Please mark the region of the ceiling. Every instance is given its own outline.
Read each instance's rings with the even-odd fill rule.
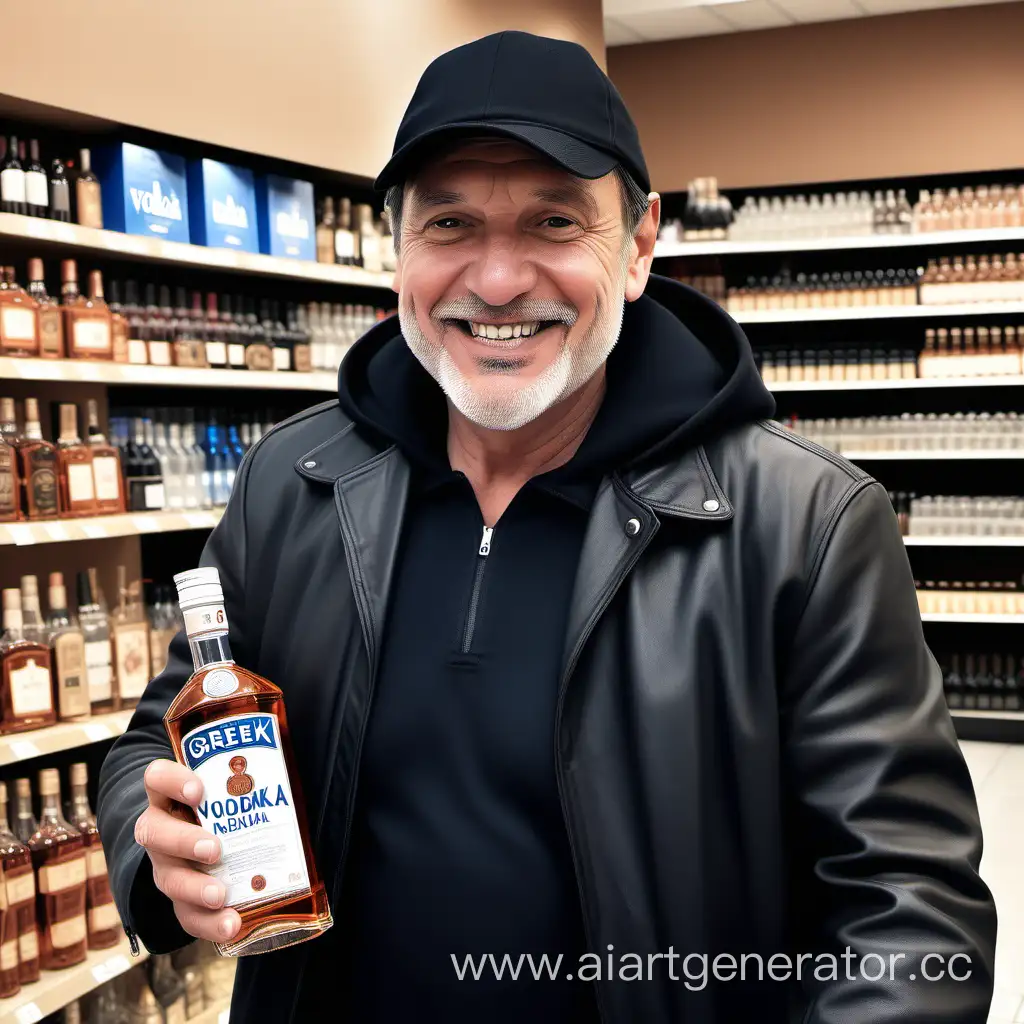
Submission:
[[[603,0],[606,43],[610,46],[791,26],[796,24],[858,18],[920,10],[979,5],[996,2],[1015,2],[1015,0]]]

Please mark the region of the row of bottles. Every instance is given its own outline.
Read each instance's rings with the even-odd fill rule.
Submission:
[[[955,256],[929,260],[920,278],[919,291],[921,304],[932,305],[990,302],[1011,302],[1024,301],[1024,254],[1008,253],[1003,255]]]
[[[919,607],[922,614],[948,615],[1024,615],[1024,587],[1016,580],[990,580],[950,581],[916,580]]]
[[[1017,712],[1024,710],[1024,658],[1020,659],[1011,654],[998,654],[955,653],[940,657],[944,690],[950,710],[1004,711]]]
[[[728,289],[724,307],[731,313],[752,311],[827,308],[853,308],[869,306],[901,306],[918,304],[918,269],[889,269],[883,270],[791,275],[788,270],[771,277],[748,277],[742,287]]]
[[[982,186],[973,187],[922,190],[913,212],[913,225],[916,232],[975,230],[1024,227],[1024,185]]]
[[[1016,375],[1024,373],[1024,326],[975,326],[929,329],[925,333],[925,344],[919,360],[919,376],[930,378],[970,377]]]
[[[41,161],[38,139],[30,139],[28,143],[14,135],[0,137],[0,212],[20,214],[69,222],[73,220],[86,227],[103,228],[103,221],[100,183],[91,169],[90,150],[79,150],[79,165],[76,172],[73,160],[52,159],[48,173]]]
[[[77,609],[72,609],[63,574],[55,571],[48,576],[48,614],[43,617],[37,576],[23,575],[20,586],[2,590],[3,632],[0,636],[0,733],[19,733],[51,725],[58,721],[83,721],[94,715],[136,706],[151,676],[161,669],[167,655],[167,646],[178,627],[173,612],[168,616],[166,603],[157,602],[158,615],[151,622],[144,605],[141,580],[128,581],[126,567],[118,566],[118,602],[109,610],[94,567],[78,573],[76,581]]]
[[[325,197],[320,204],[316,234],[316,249],[318,262],[360,267],[371,272],[388,272],[396,270],[396,257],[390,223],[386,213],[377,218],[370,204],[354,204],[347,196],[336,201],[331,197]]]
[[[0,267],[0,355],[59,359],[64,357],[144,365],[299,372],[337,368],[346,349],[388,312],[365,305],[316,303],[300,304],[242,295],[190,292],[181,286],[146,284],[141,293],[137,281],[112,281],[107,297],[101,271],[91,270],[87,295],[80,291],[77,261],[68,258],[61,263],[61,302],[47,292],[44,262],[36,257],[28,262],[28,288],[18,284],[14,266]]]
[[[910,379],[918,377],[918,363],[916,353],[910,349],[864,348],[807,349],[755,349],[755,359],[765,383],[769,385],[782,382],[807,382]]]
[[[39,817],[35,817],[30,779],[18,778],[12,786],[15,802],[13,816],[8,813],[8,784],[0,782],[0,865],[4,898],[0,903],[0,997],[15,996],[22,986],[38,980],[43,970],[66,969],[84,961],[89,950],[107,949],[118,944],[122,930],[110,888],[96,820],[89,803],[87,765],[78,762],[69,768],[70,798],[66,808],[61,804],[61,783],[58,769],[44,768],[38,773]]]
[[[903,535],[918,537],[986,537],[1024,537],[1024,497],[1014,496],[918,495],[913,492],[890,492],[890,497]]]

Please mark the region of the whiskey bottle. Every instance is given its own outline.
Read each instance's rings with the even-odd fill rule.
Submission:
[[[121,300],[121,283],[115,280],[110,282],[110,298],[108,304],[111,323],[112,355],[113,361],[119,363],[129,363],[129,322],[124,310]]]
[[[48,630],[41,611],[38,584],[38,578],[34,575],[22,575],[20,582],[20,588],[22,608],[22,633],[25,640],[48,645]]]
[[[31,139],[29,147],[29,160],[25,168],[26,196],[27,211],[30,216],[47,218],[48,212],[48,182],[46,172],[39,159],[39,144],[37,139]]]
[[[206,297],[206,310],[204,327],[205,352],[207,365],[213,368],[224,369],[228,364],[228,354],[224,328],[220,321],[217,295],[209,292]]]
[[[167,585],[159,584],[154,586],[154,602],[149,611],[150,639],[150,673],[155,678],[166,667],[169,645],[179,628],[172,603],[170,589]]]
[[[80,225],[93,228],[103,229],[101,190],[99,181],[91,169],[91,154],[89,149],[80,149],[80,168],[75,187],[77,220]]]
[[[111,616],[115,670],[121,707],[127,708],[136,707],[150,679],[149,642],[148,624],[141,598],[141,582],[137,580],[128,583],[126,566],[118,565],[118,582],[119,600],[117,608]]]
[[[45,642],[27,639],[24,634],[21,592],[16,588],[3,589],[2,596],[4,634],[0,638],[0,662],[2,666],[2,679],[0,732],[12,733],[25,731],[56,723],[52,692],[50,649]]]
[[[78,432],[77,407],[73,404],[68,403],[59,405],[60,429],[57,445],[60,504],[63,515],[70,517],[92,516],[97,513],[92,450],[82,442]]]
[[[19,977],[17,917],[8,905],[6,894],[6,882],[1,858],[0,861],[0,998],[8,998],[19,993],[21,986]]]
[[[323,202],[320,220],[316,228],[316,245],[317,261],[324,263],[335,263],[335,223],[334,200],[330,197],[326,197]]]
[[[109,884],[107,868],[94,813],[91,808],[88,796],[88,769],[85,763],[71,764],[69,772],[71,791],[68,819],[74,828],[82,836],[86,855],[87,941],[89,950],[110,948],[119,942],[121,932],[120,921]]]
[[[84,634],[70,614],[63,574],[59,572],[51,572],[49,576],[49,615],[47,621],[47,640],[52,650],[53,674],[58,716],[61,721],[78,721],[88,718],[91,713],[86,671]]]
[[[21,985],[37,981],[40,975],[38,932],[36,921],[36,886],[30,851],[11,829],[9,816],[7,783],[0,782],[0,857],[2,861],[4,880],[4,894],[8,911],[16,920],[18,974]],[[31,794],[29,790],[28,797],[28,810],[31,818]],[[29,837],[36,830],[33,819]],[[27,788],[29,780],[21,780]]]
[[[145,332],[147,360],[150,365],[171,366],[172,362],[171,317],[170,294],[168,286],[161,286],[161,293],[166,289],[166,298],[167,316],[158,300],[157,286],[147,283],[145,290],[146,316]]]
[[[207,367],[206,348],[202,330],[202,300],[200,292],[193,292],[191,312],[186,306],[186,290],[182,287],[177,287],[176,294],[174,351],[175,363],[180,366],[191,367]]]
[[[41,941],[40,957],[42,969],[59,969],[72,966],[83,961],[87,954],[86,891],[86,853],[82,835],[63,817],[60,804],[60,784],[58,770],[44,769],[39,772],[39,789],[42,806],[37,830],[28,841],[38,881],[37,912]]]
[[[0,355],[35,357],[39,355],[38,302],[15,282],[13,267],[0,268],[3,274],[3,286],[0,290]]]
[[[186,988],[184,979],[175,971],[170,954],[158,954],[150,958],[150,987],[157,1001],[160,1005],[164,1024],[183,1024],[187,1021],[186,1006]]]
[[[312,938],[325,932],[333,924],[323,883],[318,877],[309,844],[304,804],[293,759],[281,690],[272,683],[238,666],[231,656],[221,583],[216,568],[200,568],[174,576],[196,670],[169,707],[163,719],[177,760],[201,777],[205,795],[196,812],[196,822],[221,839],[222,859],[209,870],[227,889],[226,905],[238,911],[243,923],[234,940],[217,946],[222,955],[235,956],[265,952]]]
[[[28,275],[29,279],[28,292],[37,304],[39,347],[38,355],[42,358],[62,358],[64,354],[63,321],[62,311],[55,298],[48,295],[45,284],[43,260],[33,257],[28,264]]]
[[[147,337],[148,333],[146,311],[140,303],[137,283],[133,280],[128,280],[126,284],[125,301],[122,312],[128,322],[128,363],[135,365],[148,365]]]
[[[64,162],[56,158],[52,160],[49,178],[49,198],[50,208],[49,215],[51,219],[67,223],[71,222],[70,197],[70,187]]]
[[[26,778],[18,778],[15,783],[16,799],[14,826],[15,835],[23,844],[27,844],[39,827],[33,812],[33,802],[30,781]]]
[[[18,436],[16,431],[14,398],[2,397],[0,401],[0,522],[10,522],[20,518],[20,484],[17,451],[13,440]]]
[[[249,299],[247,303],[246,323],[247,327],[246,358],[246,365],[249,370],[264,371],[274,370],[274,360],[272,334],[269,317],[269,305],[267,300],[261,300],[259,321],[257,319],[253,300]]]
[[[88,433],[88,445],[92,455],[92,470],[97,514],[114,514],[126,511],[119,450],[108,443],[99,426],[97,401],[90,398],[87,403]]]
[[[6,157],[0,165],[0,211],[7,213],[27,214],[26,187],[24,169],[18,157],[18,137],[11,135]]]
[[[25,433],[17,443],[19,476],[22,490],[21,508],[23,517],[34,520],[53,518],[58,515],[59,507],[57,476],[57,447],[43,439],[39,417],[38,401],[34,398],[25,398]]]
[[[95,567],[86,571],[80,571],[77,576],[78,620],[84,636],[87,686],[92,714],[116,711],[120,706],[114,686],[113,659],[109,619],[99,586]]]
[[[74,358],[113,360],[112,336],[110,314],[102,295],[102,279],[99,271],[93,271],[90,275],[90,282],[93,298],[88,299],[79,292],[76,262],[70,259],[62,261],[62,301],[64,309],[64,331],[68,356]]]

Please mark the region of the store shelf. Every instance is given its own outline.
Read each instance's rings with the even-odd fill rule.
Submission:
[[[1024,712],[1013,711],[971,710],[956,709],[950,711],[954,718],[1011,721],[1024,723]]]
[[[914,233],[907,235],[869,235],[775,240],[701,241],[674,243],[657,242],[654,254],[656,258],[691,256],[823,251],[859,249],[868,250],[955,245],[967,246],[978,244],[1017,242],[1024,239],[1024,228],[989,229]]]
[[[870,451],[850,450],[838,452],[842,457],[852,462],[888,460],[887,461],[951,460],[957,461],[976,460],[1024,460],[1024,449],[1002,449],[980,450],[956,449],[954,450],[896,450]]]
[[[922,613],[921,618],[923,622],[940,623],[979,624],[1024,625],[1024,615],[1016,614],[965,614],[943,613]]]
[[[1024,302],[1010,302],[988,303],[979,302],[962,304],[877,306],[741,311],[729,313],[737,323],[787,323],[889,319],[968,317],[996,315],[1006,316],[1024,314]]]
[[[870,380],[814,381],[776,381],[765,385],[773,392],[802,392],[806,393],[844,391],[966,388],[983,387],[1024,387],[1024,375],[1003,376],[936,378],[909,378]]]
[[[0,736],[0,767],[41,756],[45,756],[114,738],[125,733],[133,712],[130,710],[94,716],[87,721],[60,723],[56,725],[19,734]]]
[[[295,372],[249,371],[155,366],[67,359],[55,360],[28,358],[0,357],[0,380],[55,381],[97,383],[108,385],[148,385],[180,387],[227,388],[335,392],[337,388],[337,374],[332,372]]]
[[[961,536],[907,536],[903,538],[906,546],[942,547],[1024,547],[1024,535],[1018,536],[979,536],[963,535]]]
[[[963,740],[989,742],[1024,743],[1024,712],[980,711],[958,709],[950,711],[958,739]]]
[[[213,529],[223,514],[222,508],[202,511],[126,513],[122,514],[38,522],[0,524],[0,545],[23,545],[103,539],[152,533],[163,533],[197,529]]]
[[[142,948],[138,957],[132,957],[127,940],[123,938],[118,947],[90,953],[82,964],[60,971],[44,971],[39,981],[23,987],[18,995],[0,1002],[0,1024],[33,1024],[49,1014],[53,1013],[145,960],[149,954]]]
[[[305,261],[167,241],[108,230],[93,229],[51,220],[0,212],[0,239],[24,239],[119,258],[180,265],[313,282],[391,289],[393,273],[372,273],[359,268]]]

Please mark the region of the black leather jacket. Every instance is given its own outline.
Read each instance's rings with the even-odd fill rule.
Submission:
[[[984,1024],[991,993],[995,930],[995,908],[978,872],[982,841],[972,785],[946,710],[939,671],[925,644],[908,560],[884,489],[850,464],[767,421],[737,427],[664,463],[605,480],[592,510],[570,615],[556,737],[559,785],[591,950],[647,954],[676,952],[678,961],[655,961],[651,980],[597,983],[603,1024],[738,1024],[746,1020],[816,1024]],[[409,465],[395,446],[379,450],[361,438],[333,401],[301,414],[264,437],[243,462],[226,514],[209,541],[202,561],[220,568],[236,660],[283,686],[318,864],[334,904],[338,901],[360,756],[409,479]],[[124,923],[155,952],[186,942],[132,835],[145,800],[141,776],[150,759],[171,756],[161,716],[191,670],[187,641],[177,636],[166,671],[150,684],[127,733],[116,742],[102,769],[99,817],[115,898]],[[309,1020],[345,1000],[332,983],[329,942],[320,940],[240,962],[231,1017],[237,1024]],[[715,956],[761,954],[766,981],[756,984],[756,961],[746,960],[746,982],[715,979]],[[821,957],[844,953],[884,956],[885,977],[866,981],[857,962],[839,960],[837,981]],[[790,981],[769,979],[769,956],[790,953]],[[952,965],[955,982],[929,954],[966,954]],[[700,961],[688,954],[706,954],[709,976],[702,986]],[[797,954],[809,954],[796,984]],[[719,959],[717,976],[727,979],[729,961]],[[863,961],[872,978],[880,961]]]

